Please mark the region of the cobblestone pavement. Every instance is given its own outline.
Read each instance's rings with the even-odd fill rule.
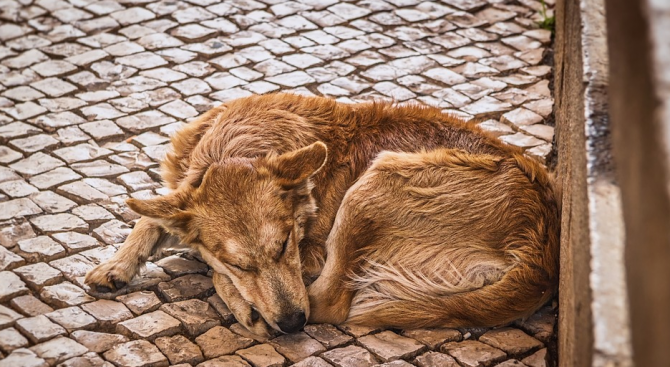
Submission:
[[[331,96],[345,102],[385,98],[435,105],[469,119],[478,118],[486,129],[544,161],[552,148],[550,65],[544,63],[550,50],[550,32],[537,28],[542,3],[534,0],[449,0],[429,2],[418,0],[296,0],[162,0],[0,0],[0,251],[0,367],[65,366],[282,366],[294,363],[299,366],[542,366],[553,364],[555,309],[548,306],[526,321],[498,330],[376,330],[352,326],[308,325],[303,332],[259,341],[242,329],[214,291],[207,266],[181,253],[152,261],[124,292],[105,299],[89,294],[82,280],[87,270],[112,256],[138,217],[123,204],[127,197],[145,198],[162,193],[156,164],[166,149],[169,135],[196,115],[223,101],[252,94],[282,90]]]

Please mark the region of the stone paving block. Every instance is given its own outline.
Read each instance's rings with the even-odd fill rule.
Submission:
[[[99,321],[101,327],[110,329],[119,322],[127,320],[133,317],[133,315],[123,303],[109,300],[99,300],[94,302],[88,303],[81,306],[82,309],[87,312]]]
[[[428,352],[417,357],[415,360],[416,365],[420,367],[458,367],[460,366],[455,359],[450,356],[446,354],[435,352]]]
[[[351,345],[343,348],[332,349],[320,355],[320,356],[337,367],[369,367],[378,364],[377,359],[368,351],[358,346]]]
[[[32,351],[39,357],[44,359],[51,365],[57,364],[67,359],[81,355],[89,351],[87,350],[89,349],[71,339],[60,336],[29,348]]]
[[[145,340],[137,340],[117,345],[110,350],[104,353],[104,358],[118,366],[131,367],[165,367],[169,365],[167,358],[160,352],[156,346]]]
[[[97,327],[96,319],[75,305],[74,307],[63,308],[44,314],[50,319],[63,327],[70,333],[79,329],[91,329]]]
[[[23,154],[19,152],[13,150],[8,147],[4,146],[3,146],[1,147],[0,148],[0,163],[10,163],[20,159],[23,158]]]
[[[544,345],[540,341],[526,334],[522,330],[511,328],[501,328],[489,331],[480,337],[479,341],[485,343],[502,350],[508,354],[514,356],[526,353],[531,350],[540,348]]]
[[[80,356],[71,358],[65,361],[58,365],[60,367],[78,367],[82,366],[93,367],[111,367],[111,365],[95,353],[89,352]]]
[[[450,342],[443,345],[440,349],[443,353],[446,353],[455,358],[461,365],[470,367],[487,366],[497,362],[501,362],[506,358],[506,354],[502,351],[477,341],[470,340],[466,340],[461,342]]]
[[[548,349],[544,348],[525,358],[520,361],[525,365],[531,367],[545,367],[548,365],[547,358],[548,358],[547,354],[547,350]]]
[[[156,261],[156,265],[162,267],[170,276],[176,277],[188,274],[206,274],[209,268],[206,264],[196,260],[192,260],[181,257],[177,255],[169,256]]]
[[[9,327],[0,331],[0,350],[8,354],[12,352],[13,350],[27,346],[29,342],[26,338],[13,327]]]
[[[36,188],[30,185],[23,180],[13,180],[11,181],[7,181],[0,183],[0,190],[5,194],[10,197],[22,197],[39,192]]]
[[[309,357],[299,362],[293,365],[293,366],[298,367],[328,367],[333,366],[327,362],[323,359],[319,357]]]
[[[60,184],[79,179],[81,176],[70,169],[65,167],[60,167],[51,171],[35,176],[34,176],[29,179],[30,183],[40,189],[47,189]]]
[[[224,356],[212,359],[199,364],[195,367],[248,367],[252,366],[238,356]]]
[[[61,282],[63,278],[62,272],[42,262],[34,264],[28,265],[16,269],[13,271],[22,278],[31,289],[38,291],[44,286],[52,285]]]
[[[127,337],[117,334],[111,334],[92,331],[84,330],[76,330],[70,334],[73,339],[86,347],[91,351],[97,353],[103,353],[115,346],[130,341]]]
[[[0,270],[10,270],[20,266],[24,264],[25,260],[11,251],[6,249],[5,247],[0,247]]]
[[[33,214],[38,214],[42,212],[42,209],[33,203],[30,199],[23,198],[21,199],[12,200],[0,203],[0,220],[20,217]]]
[[[271,340],[269,342],[277,351],[289,359],[293,363],[298,362],[310,356],[326,351],[326,349],[317,341],[313,339],[303,332],[300,332],[292,334],[286,334]]]
[[[203,352],[205,358],[209,359],[219,357],[227,354],[231,354],[240,349],[246,348],[252,345],[255,342],[251,339],[243,337],[232,332],[227,328],[220,326],[216,326],[196,338],[195,341]]]
[[[1,305],[0,306],[0,327],[6,327],[14,324],[15,321],[23,318],[23,316],[12,310],[8,308]]]
[[[381,328],[374,328],[360,325],[348,324],[337,325],[337,327],[344,332],[356,338],[373,333],[381,331]]]
[[[425,346],[415,340],[398,335],[390,331],[385,331],[380,333],[366,336],[359,338],[358,341],[365,347],[385,362],[392,361],[398,359],[405,359],[413,357],[425,350]]]
[[[170,302],[174,302],[192,298],[198,298],[210,295],[214,293],[213,284],[211,278],[198,274],[189,274],[158,285],[158,288],[162,296]]]
[[[48,236],[39,236],[37,237],[28,239],[17,242],[18,248],[17,253],[28,261],[32,263],[39,261],[49,261],[65,256],[65,249],[59,244]]]
[[[10,144],[19,150],[25,153],[32,153],[40,150],[47,149],[51,148],[58,144],[59,141],[49,135],[43,134],[35,135],[25,138],[12,140]]]
[[[45,215],[31,218],[30,221],[35,227],[43,232],[48,233],[62,231],[69,231],[73,230],[78,231],[87,231],[89,228],[88,224],[78,217],[71,214],[63,213],[61,214],[49,215]]]
[[[247,361],[254,367],[280,367],[285,364],[286,360],[281,354],[277,353],[271,345],[267,344],[261,344],[249,348],[236,351],[235,353],[243,358]]]
[[[46,302],[46,303],[58,308],[62,308],[70,306],[74,306],[93,301],[96,299],[86,294],[83,289],[69,282],[63,282],[58,284],[44,287],[40,293],[40,298]]]
[[[426,345],[431,349],[435,349],[446,342],[462,341],[462,335],[458,330],[446,328],[434,328],[432,329],[423,329],[405,330],[400,334],[406,337],[414,339]]]
[[[98,202],[109,200],[109,197],[105,194],[96,189],[85,182],[81,181],[77,181],[57,187],[57,192],[79,203]]]
[[[33,343],[39,343],[53,338],[59,335],[66,335],[66,330],[62,327],[52,322],[45,315],[40,315],[33,317],[20,319],[16,321],[16,328]]]
[[[511,359],[496,365],[496,367],[500,366],[501,367],[525,367],[525,365],[517,360],[513,359]]]
[[[157,310],[162,304],[154,292],[148,291],[138,291],[140,292],[131,293],[126,295],[118,296],[117,300],[125,304],[127,308],[131,311],[136,315],[140,315],[149,312]]]
[[[50,262],[49,265],[61,271],[67,280],[71,281],[75,281],[76,278],[83,276],[96,265],[88,259],[79,254],[75,254],[61,259],[55,260]]]
[[[28,349],[22,348],[15,350],[11,353],[5,358],[0,361],[0,367],[13,367],[17,366],[28,367],[47,367],[50,365],[43,359],[38,357],[35,353]]]
[[[169,336],[178,333],[181,328],[181,323],[176,319],[162,311],[155,311],[116,324],[116,332],[134,338],[140,338],[149,340],[153,340],[158,337],[163,336]]]
[[[403,360],[396,360],[394,361],[393,361],[375,365],[375,367],[412,367],[413,365]]]
[[[328,349],[340,346],[349,342],[354,339],[352,337],[343,333],[332,325],[328,324],[309,324],[304,327],[304,331],[310,336],[318,341]]]
[[[201,334],[215,326],[219,326],[220,324],[217,313],[211,305],[206,302],[196,299],[189,300],[167,304],[160,307],[160,310],[174,317],[180,321],[188,334],[193,337],[197,336]]]
[[[98,205],[93,204],[76,207],[71,212],[84,220],[90,224],[97,224],[116,218],[110,212]]]
[[[187,363],[190,365],[195,365],[205,360],[198,346],[194,344],[185,337],[181,335],[177,335],[172,337],[160,337],[155,340],[156,345],[169,360],[171,364]]]
[[[32,201],[45,211],[45,212],[50,213],[60,213],[71,209],[77,206],[76,203],[66,198],[51,191],[43,191],[38,193],[31,196]]]
[[[23,281],[15,274],[9,271],[2,271],[0,274],[0,284],[2,284],[2,287],[0,287],[0,302],[5,302],[17,296],[28,293],[28,289]]]
[[[52,308],[41,301],[37,298],[30,294],[14,297],[10,302],[11,307],[24,314],[28,316],[36,316],[45,314],[53,311],[53,308]]]

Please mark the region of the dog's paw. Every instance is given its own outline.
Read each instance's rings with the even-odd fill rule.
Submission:
[[[86,274],[85,283],[97,292],[102,293],[110,293],[125,287],[135,275],[135,271],[127,266],[118,262],[108,261],[97,266]]]
[[[262,317],[253,322],[249,325],[241,324],[244,326],[252,333],[262,338],[266,339],[270,339],[280,335],[281,333],[268,325]]]

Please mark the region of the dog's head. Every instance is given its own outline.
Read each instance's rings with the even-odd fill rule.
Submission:
[[[304,148],[280,155],[256,158],[231,158],[208,168],[198,184],[184,186],[165,196],[147,200],[128,199],[128,206],[139,214],[159,220],[168,231],[180,237],[182,241],[199,249],[203,257],[214,270],[228,277],[242,296],[273,329],[288,333],[296,331],[303,327],[309,315],[309,303],[302,277],[299,243],[304,236],[305,224],[317,209],[311,194],[312,185],[310,178],[326,163],[327,149],[323,143],[318,142]]]

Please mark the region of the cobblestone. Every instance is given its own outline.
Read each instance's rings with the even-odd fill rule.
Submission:
[[[439,3],[416,0],[361,1],[311,0],[158,1],[152,0],[96,1],[11,1],[0,26],[0,224],[0,356],[0,366],[68,366],[136,365],[159,366],[184,363],[202,366],[353,366],[390,365],[443,366],[492,364],[540,366],[551,365],[556,313],[550,306],[504,330],[484,331],[465,341],[458,330],[444,329],[386,331],[351,325],[308,325],[302,333],[265,340],[250,339],[212,287],[208,266],[187,256],[171,256],[151,263],[123,290],[103,299],[86,294],[83,277],[95,264],[110,257],[127,236],[137,216],[123,202],[129,197],[148,197],[165,193],[157,177],[158,161],[168,149],[168,136],[187,122],[221,102],[249,95],[283,91],[330,96],[346,103],[380,98],[433,105],[468,119],[476,119],[480,127],[548,165],[554,136],[550,79],[551,32],[535,27],[540,4],[529,0],[509,5],[491,0],[451,0]],[[115,332],[117,327],[130,337],[91,331]],[[73,345],[63,356],[56,346]]]
[[[71,337],[76,341],[88,348],[91,351],[97,353],[103,353],[115,346],[129,341],[127,337],[117,334],[111,334],[92,331],[84,330],[78,330],[71,333]]]

